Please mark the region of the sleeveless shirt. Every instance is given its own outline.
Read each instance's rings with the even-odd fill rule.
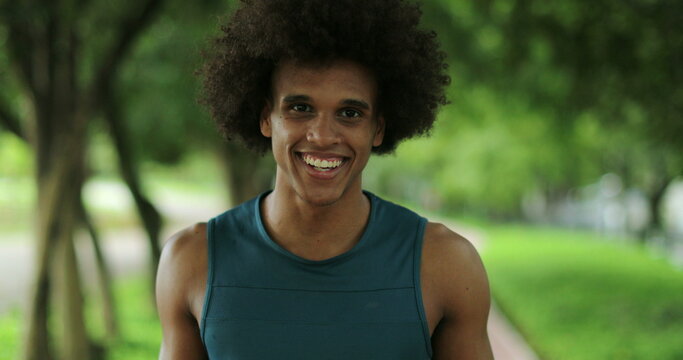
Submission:
[[[422,301],[419,271],[423,236],[426,220],[409,210],[364,192],[371,202],[371,210],[367,226],[357,244],[346,253],[321,261],[304,259],[279,246],[265,231],[259,204],[267,192],[210,220],[207,227],[208,253],[208,271],[206,292],[200,325],[201,337],[210,359],[216,360],[313,359],[429,359],[432,355],[429,331]]]

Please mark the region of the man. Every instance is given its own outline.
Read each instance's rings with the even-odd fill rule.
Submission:
[[[274,189],[207,222],[177,233],[165,246],[158,271],[157,300],[163,331],[160,359],[492,359],[486,328],[490,300],[487,279],[481,262],[471,243],[439,224],[430,222],[408,210],[385,201],[362,189],[361,175],[371,153],[390,153],[401,140],[430,130],[438,106],[445,103],[444,88],[449,81],[434,34],[418,29],[420,9],[400,0],[357,1],[353,0],[252,0],[237,10],[206,56],[204,100],[225,136],[238,138],[257,152],[271,149],[277,165]]]

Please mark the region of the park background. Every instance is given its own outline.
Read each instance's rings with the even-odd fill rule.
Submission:
[[[436,30],[450,65],[449,105],[443,108],[431,136],[404,142],[395,154],[371,159],[363,178],[366,189],[471,232],[483,240],[482,255],[489,274],[494,300],[541,359],[683,359],[683,2],[669,0],[589,1],[495,0],[425,0],[423,26]],[[201,84],[193,72],[201,65],[200,52],[235,5],[234,1],[0,0],[0,285],[0,359],[149,359],[157,356],[161,335],[152,297],[153,276],[162,241],[188,224],[204,220],[270,186],[274,163],[221,140],[207,114],[195,101]]]

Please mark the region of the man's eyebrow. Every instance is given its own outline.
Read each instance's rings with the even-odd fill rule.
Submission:
[[[284,97],[282,101],[286,103],[301,102],[308,102],[312,99],[309,96],[305,95],[288,95]]]
[[[341,105],[346,105],[358,107],[363,109],[370,110],[370,107],[368,103],[364,101],[355,99],[345,99],[341,101]]]
[[[282,101],[286,103],[303,102],[311,102],[311,97],[307,95],[294,94],[292,95],[287,95],[283,97]],[[340,104],[349,106],[353,106],[368,110],[370,109],[370,105],[366,102],[362,100],[356,99],[345,99],[340,102]]]

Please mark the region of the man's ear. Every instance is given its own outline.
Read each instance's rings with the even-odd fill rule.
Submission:
[[[272,130],[270,118],[272,106],[269,100],[266,100],[263,108],[260,115],[260,130],[263,136],[270,138],[272,135]]]
[[[377,129],[376,129],[373,141],[373,147],[377,147],[381,145],[382,144],[385,132],[385,121],[383,116],[379,115],[377,118]]]

